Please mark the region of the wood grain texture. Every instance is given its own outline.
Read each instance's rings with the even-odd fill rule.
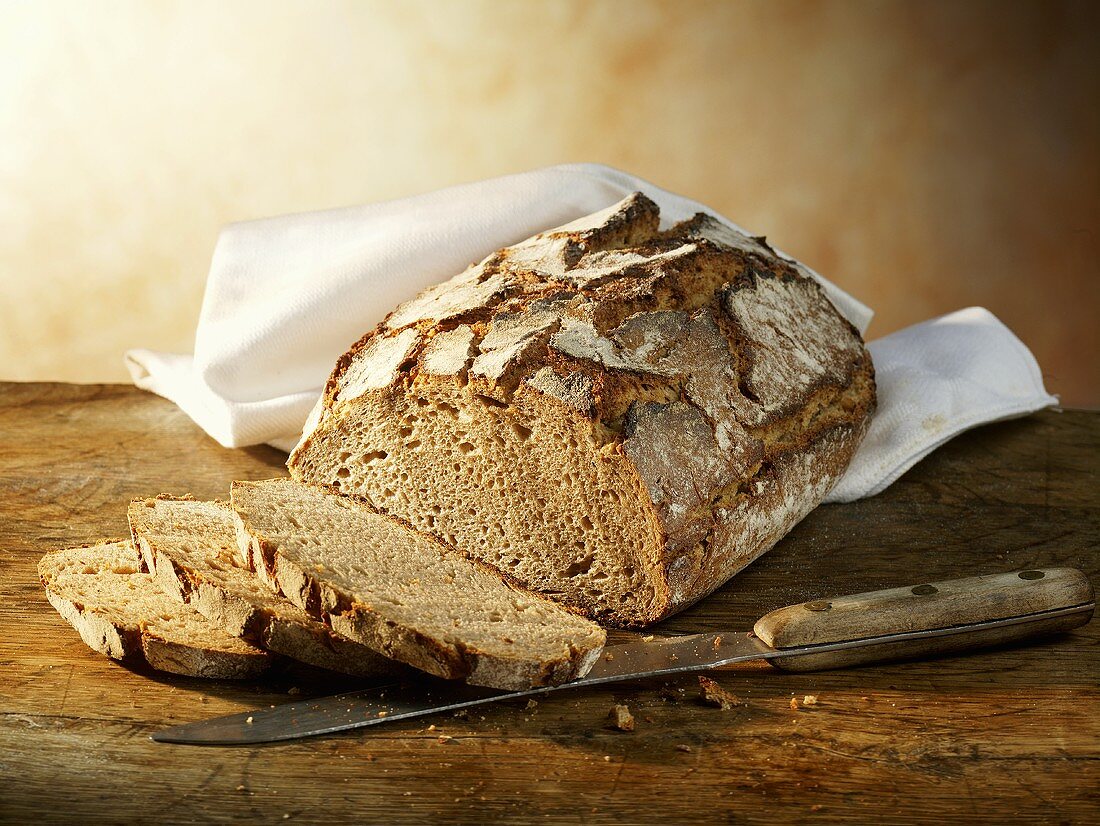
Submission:
[[[930,583],[914,583],[896,588],[851,595],[827,596],[772,611],[756,622],[753,632],[770,647],[783,648],[838,642],[872,636],[931,630],[1076,606],[1093,601],[1093,590],[1087,576],[1075,569],[1052,568],[1041,571],[1009,572]]]
[[[622,684],[548,696],[531,709],[520,703],[276,746],[210,749],[153,744],[147,736],[160,727],[287,701],[292,687],[307,696],[351,688],[355,681],[300,668],[245,685],[177,678],[122,666],[90,651],[47,603],[35,574],[37,556],[52,548],[125,534],[128,499],[160,492],[223,498],[231,480],[282,476],[282,454],[267,449],[221,450],[171,404],[128,387],[1,384],[0,403],[0,819],[9,822],[513,822],[588,823],[672,822],[1002,822],[1093,823],[1100,800],[1100,625],[1094,623],[1052,641],[938,660],[804,674],[747,666],[710,675],[741,701],[729,712],[699,703],[696,677]],[[820,507],[767,556],[702,603],[662,624],[663,633],[747,628],[771,609],[822,597],[1008,570],[1072,565],[1096,577],[1100,526],[1100,413],[1050,412],[966,434],[927,459],[884,494],[861,503]],[[627,704],[637,723],[633,733],[608,729],[607,713],[614,704]]]
[[[1065,614],[1035,615],[1025,623],[1004,626],[982,627],[961,633],[905,639],[864,647],[834,651],[815,651],[771,659],[770,664],[784,671],[819,671],[900,661],[940,658],[954,654],[974,653],[986,648],[1031,642],[1037,644],[1044,640],[1075,629],[1091,621],[1095,607],[1090,603],[1085,609]]]

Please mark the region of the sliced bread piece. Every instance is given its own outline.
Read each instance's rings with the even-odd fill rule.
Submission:
[[[88,646],[116,660],[144,659],[155,669],[182,675],[219,679],[245,679],[257,677],[273,663],[273,655],[221,630],[188,605],[181,604],[162,591],[151,574],[140,572],[141,558],[129,540],[49,552],[39,561],[38,570],[50,604],[74,627]]]
[[[312,665],[357,676],[377,676],[395,673],[403,668],[364,645],[342,637],[257,580],[254,574],[242,566],[238,557],[234,514],[228,504],[163,496],[131,502],[128,513],[133,540],[150,572],[154,573],[162,588],[180,602],[187,602],[224,631],[246,639],[272,651]]]
[[[514,585],[488,566],[467,558],[400,521],[379,514],[362,502],[327,490],[283,479],[261,482],[235,482],[232,488],[232,503],[238,518],[238,536],[247,557],[265,568],[282,593],[305,610],[327,619],[335,630],[390,657],[440,677],[465,680],[474,684],[514,690],[567,681],[587,673],[605,643],[604,629],[550,601]]]

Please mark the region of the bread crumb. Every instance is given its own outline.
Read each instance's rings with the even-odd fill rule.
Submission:
[[[459,719],[468,719],[470,713],[465,708],[461,710],[457,711],[452,716]]]
[[[440,744],[444,744],[454,739],[451,735],[439,735],[437,739]]]
[[[658,691],[659,697],[668,701],[675,701],[683,698],[685,693],[683,688],[676,687],[667,684]]]
[[[604,653],[604,659],[607,661],[613,661],[614,659],[614,655],[612,652],[608,651]]]
[[[798,710],[800,706],[799,705],[797,698],[792,697],[789,705],[792,710]]]
[[[628,732],[635,730],[635,720],[627,705],[617,704],[612,706],[608,714],[608,720],[611,728],[620,731]]]
[[[383,718],[387,716],[388,716],[389,711],[379,711],[376,716],[379,718]]]
[[[430,724],[427,730],[429,731],[433,731],[437,730],[437,728],[435,724]]]
[[[816,705],[818,703],[818,699],[816,695],[804,695],[802,702],[803,705],[808,706]]]
[[[253,722],[253,716],[249,716],[248,718],[247,716],[245,723],[251,725]]]
[[[526,710],[532,710],[536,708],[538,704],[537,700],[532,699],[528,699],[527,703],[525,707]]]
[[[731,710],[741,703],[738,697],[721,686],[714,680],[703,676],[698,677],[700,689],[700,698],[705,703],[719,708],[723,710]]]
[[[290,813],[284,813],[282,817],[285,820],[289,819],[291,817]]]
[[[642,637],[642,641],[647,643],[653,641],[655,637],[654,635],[648,635]]]
[[[611,760],[611,756],[609,755],[605,755],[602,759],[606,762],[610,762]]]
[[[287,690],[287,694],[294,696],[302,694],[300,687],[294,686]]]
[[[235,790],[239,792],[244,790],[247,788],[242,784],[236,786]]]
[[[676,744],[676,750],[682,752],[691,752],[692,750],[691,746],[684,744]]]

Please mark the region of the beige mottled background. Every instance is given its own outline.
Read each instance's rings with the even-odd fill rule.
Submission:
[[[782,246],[878,309],[871,337],[961,306],[981,303],[1000,315],[1035,350],[1051,388],[1069,404],[1100,406],[1098,316],[1100,312],[1100,16],[1097,3],[689,2],[561,0],[553,2],[30,2],[0,1],[0,379],[125,380],[120,354],[130,345],[189,351],[210,255],[219,226],[229,221],[406,195],[464,181],[565,161],[606,161],[702,201]]]

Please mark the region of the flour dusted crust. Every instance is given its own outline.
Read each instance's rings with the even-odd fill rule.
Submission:
[[[763,239],[744,235],[705,213],[661,232],[657,205],[639,192],[606,209],[493,254],[400,307],[340,359],[305,435],[287,463],[293,476],[359,495],[532,586],[608,622],[638,626],[666,616],[702,597],[769,548],[822,499],[847,467],[875,407],[873,366],[861,339],[803,267],[776,254]]]

